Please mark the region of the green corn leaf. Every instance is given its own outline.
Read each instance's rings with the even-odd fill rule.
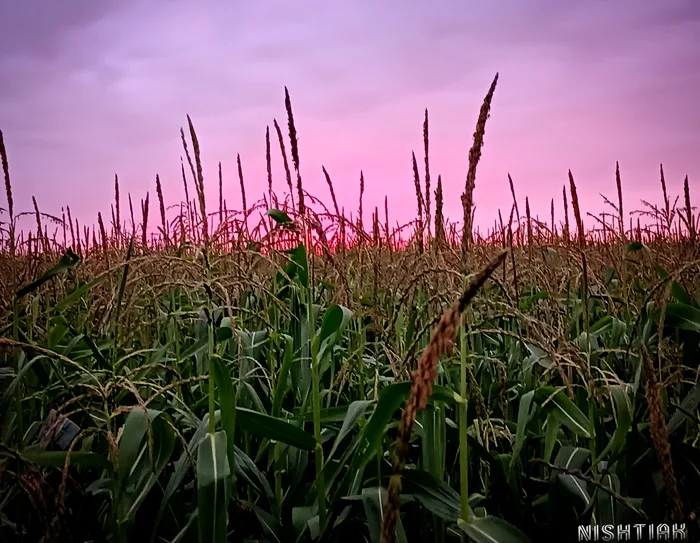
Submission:
[[[531,409],[532,401],[534,397],[535,391],[530,391],[520,397],[520,403],[518,413],[516,436],[513,449],[509,470],[512,473],[514,469],[524,442],[525,437],[526,427],[531,418]]]
[[[299,428],[284,420],[244,408],[238,407],[236,410],[236,425],[243,430],[259,437],[278,441],[305,450],[314,450],[316,442],[313,435]]]
[[[293,337],[283,333],[282,338],[284,341],[284,358],[278,374],[275,386],[271,413],[273,417],[280,417],[282,402],[288,389],[288,380],[293,360]]]
[[[57,264],[46,272],[36,280],[21,288],[16,292],[15,297],[18,299],[35,290],[61,272],[76,266],[80,261],[80,257],[68,248]]]
[[[256,492],[265,496],[270,504],[274,503],[275,498],[272,490],[267,480],[263,474],[252,459],[236,446],[235,451],[235,470],[236,478],[245,482]]]
[[[225,431],[219,431],[214,434],[208,433],[199,444],[197,456],[197,500],[199,543],[225,543],[227,539],[229,489],[229,481],[230,471],[227,456],[227,439]]]
[[[72,305],[90,291],[92,288],[106,279],[107,275],[103,275],[83,285],[82,285],[69,294],[54,306],[54,310],[59,313],[60,313]]]
[[[345,465],[345,460],[349,460],[348,469],[334,492],[331,503],[336,505],[342,496],[346,495],[353,485],[357,485],[364,468],[374,455],[385,435],[387,425],[391,421],[394,414],[407,399],[412,383],[408,381],[389,385],[380,391],[379,398],[372,416],[364,426],[357,439],[357,446],[350,449],[341,461],[341,465]],[[452,391],[444,387],[434,386],[431,399],[444,401],[455,404],[455,396]]]
[[[468,520],[459,519],[458,524],[459,528],[477,543],[528,543],[532,540],[519,530],[519,529],[499,517],[487,516],[481,517],[473,516]]]
[[[617,524],[618,515],[617,510],[617,504],[615,500],[608,492],[598,489],[596,495],[596,500],[598,508],[598,521],[600,524],[607,525]],[[610,489],[618,495],[620,491],[620,482],[618,477],[613,473],[608,472],[596,478],[603,487]],[[600,466],[603,471],[607,467],[603,461]]]
[[[196,456],[199,445],[207,434],[209,426],[209,414],[207,413],[199,423],[195,432],[188,444],[186,449],[174,464],[173,470],[168,480],[160,506],[154,522],[151,538],[151,543],[156,540],[157,529],[159,525],[171,499],[182,485],[188,472],[190,467],[194,465],[193,461]],[[215,411],[215,425],[220,421],[220,411]]]
[[[265,213],[280,225],[289,224],[293,223],[292,219],[288,215],[288,214],[283,211],[276,209],[270,209]]]
[[[95,467],[112,472],[114,467],[105,456],[93,452],[85,451],[73,451],[69,453],[68,451],[47,451],[39,449],[35,449],[25,448],[21,454],[22,458],[31,463],[44,467],[50,467],[63,468],[66,462],[66,458],[70,455],[70,465]]]
[[[700,333],[700,309],[684,303],[673,303],[667,305],[664,322],[666,326]]]
[[[698,408],[698,404],[700,404],[700,384],[696,384],[690,391],[680,404],[680,409],[675,410],[668,423],[668,433],[673,434],[689,417],[685,413],[693,413]]]
[[[632,423],[632,409],[631,402],[624,388],[619,385],[611,385],[609,389],[611,393],[616,426],[613,436],[609,444],[599,456],[599,459],[603,458],[607,452],[610,452],[614,457],[621,451],[625,444],[627,434],[631,427]]]
[[[591,437],[589,429],[590,425],[588,419],[584,414],[565,394],[563,390],[559,390],[551,386],[542,386],[535,393],[535,401],[548,413],[553,413],[562,424],[581,437],[587,438]]]
[[[279,521],[272,516],[271,514],[252,502],[245,501],[244,504],[254,512],[263,530],[268,536],[270,542],[277,543],[282,543],[284,540],[281,527]]]
[[[300,283],[303,288],[308,288],[308,263],[306,250],[303,244],[300,244],[295,248],[287,252],[292,260],[284,267],[284,271],[290,279],[293,279],[295,276],[299,278]]]
[[[318,332],[317,342],[319,346],[318,353],[318,360],[320,364],[327,358],[335,344],[353,315],[352,311],[341,305],[333,305],[326,310],[322,324]]]
[[[444,474],[446,450],[446,436],[445,409],[433,404],[426,409],[420,412],[416,430],[421,428],[422,432],[421,460],[423,469],[438,479],[442,479]]]
[[[371,543],[380,543],[383,518],[383,508],[386,501],[387,492],[384,488],[376,486],[363,489],[361,495],[362,502],[364,509]]]
[[[333,447],[328,455],[328,459],[332,458],[342,441],[354,427],[357,423],[359,419],[363,416],[367,409],[373,402],[368,400],[353,401],[347,408],[341,429],[336,438]]]
[[[412,469],[406,469],[402,477],[403,481],[402,494],[409,494],[414,497],[428,510],[432,513],[445,520],[456,522],[460,515],[460,495],[446,483],[427,472],[422,470]]]
[[[22,381],[27,373],[33,366],[37,362],[48,357],[41,355],[37,355],[30,360],[24,363],[16,374],[4,390],[2,396],[0,399],[0,406],[4,406],[14,398],[15,391]]]
[[[546,424],[545,443],[545,447],[543,459],[548,462],[549,462],[553,453],[559,431],[561,424],[557,418],[550,413],[547,417]]]
[[[231,375],[226,366],[223,359],[217,355],[213,355],[210,359],[211,369],[214,375],[217,397],[220,407],[222,429],[226,432],[227,442],[227,458],[230,470],[235,466],[235,438],[236,415],[236,393],[233,384]]]
[[[589,451],[580,447],[564,446],[559,451],[554,462],[555,466],[564,468],[568,470],[580,470],[590,455]],[[557,473],[555,470],[554,475],[562,486],[577,499],[587,506],[591,504],[591,500],[587,490],[587,483],[582,479],[573,475],[564,473]]]
[[[145,499],[169,460],[175,445],[175,435],[167,420],[167,415],[160,411],[134,408],[127,417],[119,444],[118,491],[117,495],[118,519],[119,524],[131,523],[138,509]]]

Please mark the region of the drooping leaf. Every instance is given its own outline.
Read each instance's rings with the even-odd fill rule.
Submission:
[[[696,384],[690,391],[673,414],[669,420],[668,425],[668,433],[672,434],[690,417],[685,413],[691,413],[695,411],[700,403],[700,384]]]
[[[368,400],[353,401],[348,407],[346,413],[342,426],[335,440],[333,447],[329,453],[328,458],[332,458],[338,447],[342,441],[353,428],[357,422],[363,415],[372,402]]]
[[[283,333],[282,338],[284,341],[284,352],[283,361],[278,373],[273,396],[273,400],[271,413],[273,417],[279,417],[283,400],[288,388],[288,380],[293,360],[293,337]]]
[[[289,224],[293,222],[291,218],[285,212],[278,209],[270,209],[265,213],[279,224],[283,225],[284,224]]]
[[[684,303],[671,303],[666,306],[665,320],[664,321],[666,326],[700,333],[700,309]]]
[[[197,534],[197,530],[195,524],[198,520],[198,511],[196,508],[189,517],[185,525],[170,543],[181,543],[185,541],[190,541],[194,539]]]
[[[48,358],[43,355],[37,355],[30,360],[24,363],[8,385],[7,384],[0,400],[0,406],[4,406],[15,397],[14,395],[17,388],[21,383],[25,376],[34,365],[34,364],[43,359]]]
[[[617,504],[615,500],[609,493],[599,489],[596,494],[596,500],[598,508],[598,514],[597,521],[603,525],[612,525],[617,524]],[[614,473],[606,472],[607,464],[601,461],[600,468],[604,473],[596,479],[606,488],[610,489],[618,495],[620,491],[620,482],[618,477]]]
[[[552,366],[553,362],[549,354],[544,351],[540,348],[533,344],[525,343],[526,346],[532,355],[529,358],[530,362],[536,363],[547,369]]]
[[[118,496],[119,524],[129,523],[133,520],[138,509],[145,499],[169,460],[175,445],[175,435],[163,412],[149,409],[134,408],[127,417],[119,443]]]
[[[227,439],[225,431],[219,431],[214,434],[208,433],[199,444],[197,458],[197,499],[199,543],[225,543],[227,539],[229,488],[228,480],[230,473],[227,456]]]
[[[542,386],[535,393],[535,401],[548,413],[553,413],[559,420],[562,424],[578,435],[585,438],[590,438],[589,423],[588,419],[584,414],[565,394],[563,390],[559,390],[551,386]]]
[[[545,446],[543,458],[546,462],[549,462],[553,453],[557,441],[557,437],[561,426],[561,423],[558,418],[554,416],[550,413],[547,417],[546,421],[545,440]]]
[[[422,470],[412,469],[406,469],[403,475],[403,484],[402,493],[409,494],[416,498],[422,505],[432,513],[445,520],[452,521],[456,521],[460,515],[460,498],[459,494],[443,481],[438,479],[427,472]]]
[[[514,469],[524,442],[525,436],[526,426],[530,419],[531,404],[534,397],[535,391],[530,391],[520,397],[520,404],[518,412],[517,429],[509,471],[512,473]]]
[[[422,430],[421,460],[423,469],[435,477],[441,480],[443,479],[445,468],[447,444],[446,429],[446,410],[441,406],[433,404],[419,413],[420,426],[416,429]]]
[[[313,518],[318,518],[318,516],[315,512],[315,506],[300,506],[292,508],[292,524],[294,528],[297,540],[299,542],[304,532],[309,529],[309,525]]]
[[[287,252],[291,258],[290,262],[284,268],[286,273],[290,278],[299,277],[300,284],[304,288],[308,288],[308,263],[306,250],[303,244],[299,244],[297,247]]]
[[[171,499],[183,483],[187,474],[189,467],[194,465],[194,459],[197,453],[199,445],[207,434],[209,426],[209,414],[207,413],[199,423],[195,432],[188,444],[186,449],[174,464],[173,470],[167,483],[159,509],[155,519],[151,538],[151,542],[155,541],[158,527],[167,507]],[[215,411],[215,425],[220,421],[220,411]]]
[[[383,508],[386,501],[386,490],[382,487],[375,487],[363,488],[361,495],[371,543],[380,543],[383,518]]]
[[[608,446],[613,457],[621,451],[624,446],[627,434],[631,427],[632,423],[632,407],[629,397],[622,386],[618,385],[613,385],[609,387],[612,397],[615,416],[616,429]],[[601,458],[605,453],[601,453]]]
[[[59,313],[60,313],[69,307],[83,296],[89,292],[92,288],[106,279],[107,275],[102,275],[85,284],[82,285],[69,294],[54,306],[54,310]]]
[[[264,495],[271,505],[274,501],[275,497],[268,481],[252,459],[236,446],[235,451],[235,472],[237,479],[246,482],[256,492]]]
[[[331,501],[334,505],[346,494],[353,484],[357,484],[358,479],[366,465],[373,456],[384,438],[387,424],[391,421],[394,414],[407,399],[412,383],[408,381],[390,385],[382,389],[379,394],[379,398],[373,414],[364,426],[357,439],[357,446],[349,451],[351,454],[350,463],[346,472],[339,484],[335,485],[335,491]],[[445,387],[435,386],[433,390],[432,400],[440,400],[455,403],[457,398],[455,394]],[[343,460],[347,459],[344,455]]]
[[[264,510],[256,504],[246,501],[245,500],[244,504],[254,512],[260,523],[263,530],[269,537],[271,542],[278,543],[283,543],[283,536],[281,527],[279,521],[273,517],[270,513]]]
[[[233,336],[233,329],[229,326],[221,326],[216,329],[215,337],[217,343],[222,343],[232,338]]]
[[[559,451],[554,461],[554,465],[571,471],[580,470],[590,454],[588,450],[578,447],[564,446]],[[579,477],[566,473],[559,473],[555,472],[555,476],[565,489],[584,504],[588,506],[591,502],[585,481]]]
[[[500,518],[492,516],[487,516],[481,517],[473,516],[467,521],[460,519],[458,521],[458,526],[463,531],[476,543],[529,543],[531,539],[513,525]]]
[[[647,249],[648,251],[648,247],[642,243],[637,241],[636,241],[629,244],[627,249],[628,253],[631,252],[635,252],[643,249]]]
[[[284,420],[244,408],[238,407],[236,410],[236,425],[245,431],[263,438],[274,440],[305,450],[314,450],[316,442],[313,435],[299,428]]]
[[[606,315],[590,327],[590,334],[599,334],[611,328],[612,324],[613,317],[610,315]]]
[[[69,248],[66,251],[57,264],[43,274],[36,280],[21,288],[16,292],[15,297],[18,299],[35,290],[61,272],[76,266],[80,261],[80,257]]]
[[[114,468],[105,456],[93,452],[85,451],[73,451],[69,453],[66,451],[49,451],[27,448],[22,451],[21,456],[29,462],[44,467],[50,467],[63,468],[70,453],[70,465],[96,467],[111,472]]]
[[[231,375],[226,367],[223,359],[216,354],[210,358],[211,370],[214,376],[217,397],[220,407],[222,428],[226,432],[227,444],[227,458],[230,470],[235,466],[235,445],[236,407],[236,392],[233,385]]]
[[[333,305],[326,310],[323,321],[318,333],[318,346],[319,344],[318,356],[319,364],[324,361],[341,335],[345,327],[352,317],[353,313],[345,307],[340,305]]]
[[[693,303],[688,293],[684,287],[678,282],[674,281],[671,288],[671,293],[674,298],[679,302],[687,305]]]

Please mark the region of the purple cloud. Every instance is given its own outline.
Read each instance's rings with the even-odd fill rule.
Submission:
[[[367,183],[365,209],[372,210],[388,193],[392,220],[407,221],[415,214],[410,153],[422,154],[422,117],[425,106],[430,110],[432,177],[444,176],[447,216],[459,221],[468,150],[480,104],[495,72],[501,73],[477,178],[477,223],[488,228],[500,207],[506,216],[511,206],[506,174],[512,173],[520,199],[528,195],[534,212],[548,217],[550,197],[558,207],[568,168],[573,170],[585,210],[602,210],[599,192],[614,194],[614,161],[620,160],[628,210],[642,198],[658,201],[658,164],[663,161],[671,190],[678,193],[683,176],[689,173],[693,191],[700,172],[700,110],[694,95],[700,81],[700,4],[693,0],[641,0],[558,2],[551,0],[522,1],[356,2],[253,3],[164,1],[103,3],[75,0],[58,3],[27,0],[6,6],[0,27],[0,123],[8,148],[17,208],[28,209],[34,194],[43,210],[56,214],[67,203],[84,224],[93,222],[97,212],[109,210],[114,172],[119,173],[123,190],[138,200],[154,188],[155,174],[159,172],[169,204],[181,200],[179,128],[191,114],[202,145],[206,181],[214,197],[217,161],[222,160],[229,207],[240,205],[234,157],[241,153],[250,200],[262,193],[265,187],[264,132],[274,117],[285,126],[283,86],[290,88],[299,134],[302,171],[307,189],[327,200],[321,165],[325,165],[336,183],[339,200],[351,211],[357,207],[359,169],[363,169]],[[276,189],[285,190],[278,150],[272,148]]]

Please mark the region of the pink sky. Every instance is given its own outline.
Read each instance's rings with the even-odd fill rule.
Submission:
[[[148,190],[154,203],[156,173],[160,174],[167,205],[182,200],[179,130],[190,113],[202,147],[205,177],[211,209],[217,201],[217,161],[222,161],[228,208],[240,208],[235,153],[241,153],[249,203],[266,191],[264,134],[274,117],[285,127],[284,85],[290,89],[298,133],[304,187],[331,204],[320,166],[328,169],[342,206],[356,214],[360,168],[366,177],[365,216],[388,195],[391,221],[408,221],[416,214],[410,151],[415,150],[422,168],[422,121],[425,107],[430,111],[432,185],[442,174],[447,217],[460,221],[468,154],[481,102],[496,72],[500,73],[476,184],[477,224],[488,228],[500,208],[507,217],[511,203],[506,174],[514,179],[522,213],[527,194],[534,214],[548,218],[551,197],[561,218],[561,192],[569,168],[574,172],[584,212],[604,209],[599,192],[615,197],[614,162],[620,160],[627,209],[640,208],[640,198],[660,202],[658,166],[663,162],[670,193],[681,194],[683,177],[689,174],[692,196],[700,199],[700,3],[696,0],[581,0],[566,2],[551,0],[368,1],[239,2],[166,0],[99,2],[87,0],[5,2],[0,23],[0,124],[7,145],[17,211],[30,209],[34,194],[42,211],[58,214],[67,203],[82,224],[95,222],[98,210],[109,216],[114,174],[119,173],[125,210],[128,191],[136,205]],[[272,145],[275,190],[283,193],[285,184],[278,146]]]

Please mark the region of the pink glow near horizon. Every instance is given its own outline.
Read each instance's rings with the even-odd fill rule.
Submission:
[[[554,197],[557,219],[562,216],[561,191],[570,168],[575,176],[583,211],[605,211],[599,192],[615,200],[615,160],[620,162],[627,211],[641,207],[640,199],[660,202],[659,164],[663,162],[670,194],[681,194],[683,177],[689,175],[692,196],[700,199],[700,110],[696,96],[700,83],[700,6],[696,0],[553,1],[492,0],[420,2],[248,2],[124,1],[113,5],[75,0],[61,2],[27,0],[5,6],[0,26],[0,124],[8,150],[16,212],[30,210],[33,194],[43,212],[58,214],[67,203],[83,225],[95,223],[98,210],[108,218],[115,172],[119,174],[124,210],[129,191],[136,206],[149,190],[152,217],[156,217],[155,174],[160,174],[167,206],[182,200],[180,128],[191,115],[201,144],[209,207],[218,202],[217,162],[222,161],[228,209],[241,207],[235,155],[241,154],[249,204],[266,192],[265,127],[271,125],[274,189],[280,194],[287,189],[272,120],[276,118],[287,136],[283,86],[290,89],[298,135],[304,188],[330,205],[330,196],[320,167],[324,165],[332,177],[339,203],[356,216],[361,168],[365,177],[365,223],[388,194],[390,221],[408,222],[416,215],[410,151],[415,151],[423,176],[423,109],[429,108],[432,186],[442,174],[447,218],[461,221],[461,201],[472,137],[481,102],[496,72],[500,72],[476,182],[476,222],[482,229],[491,226],[500,208],[506,219],[512,203],[506,174],[513,176],[521,210],[528,195],[533,215],[549,220],[550,199]]]

